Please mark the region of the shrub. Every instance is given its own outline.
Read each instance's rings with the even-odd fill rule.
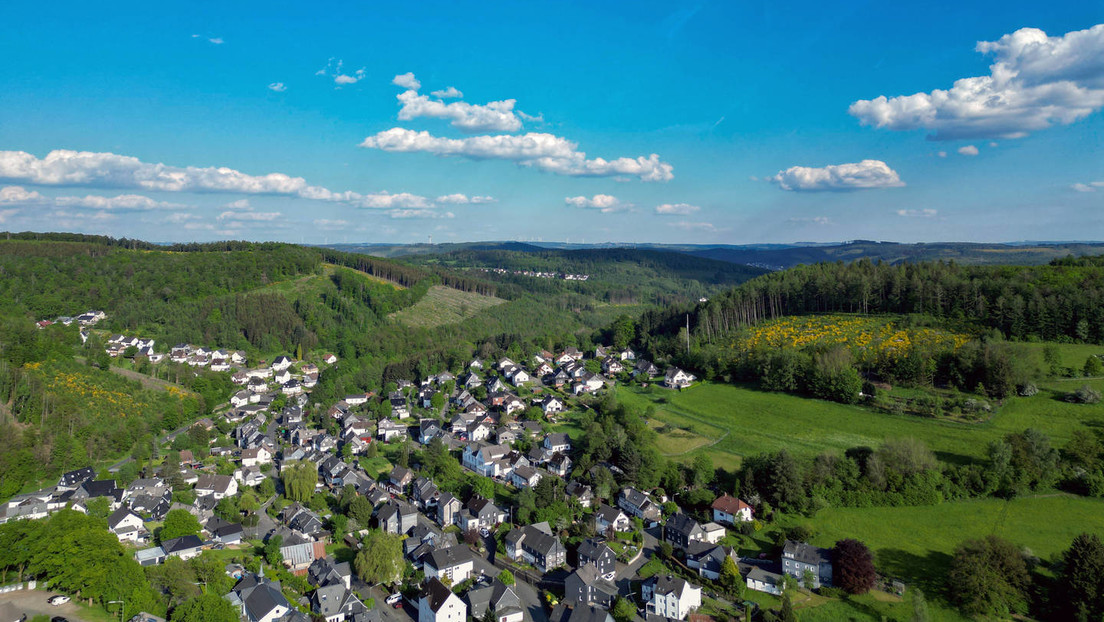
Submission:
[[[1084,385],[1072,393],[1067,394],[1066,400],[1073,403],[1088,404],[1095,404],[1101,402],[1101,393],[1088,385]]]

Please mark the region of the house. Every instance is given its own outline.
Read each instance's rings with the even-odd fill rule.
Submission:
[[[552,473],[561,477],[565,477],[570,470],[572,463],[571,459],[564,453],[557,452],[552,456],[548,462],[547,469]]]
[[[241,454],[241,466],[248,467],[258,466],[264,464],[269,464],[273,462],[273,457],[271,452],[266,448],[262,446],[257,448],[243,450]]]
[[[485,528],[490,529],[505,521],[507,514],[496,506],[489,500],[478,495],[473,495],[460,515],[458,520],[462,530],[479,529]]]
[[[203,546],[203,542],[195,535],[189,535],[162,541],[161,546],[166,556],[175,556],[185,560],[191,559],[199,555]]]
[[[680,389],[688,387],[696,380],[695,376],[675,367],[667,368],[664,380],[664,385],[669,388],[676,388]]]
[[[458,516],[462,509],[462,504],[455,496],[446,492],[441,494],[437,501],[435,511],[435,518],[438,524],[444,527],[451,525],[457,522]]]
[[[408,430],[407,426],[397,423],[390,419],[384,418],[379,421],[377,428],[377,435],[380,440],[385,442],[389,442],[394,439],[407,436]]]
[[[619,374],[625,369],[620,358],[611,356],[604,359],[602,363],[602,371],[607,374],[612,375]]]
[[[389,398],[389,400],[391,407],[391,412],[392,416],[401,419],[408,418],[411,413],[406,398],[399,395],[394,395]]]
[[[579,567],[590,564],[597,570],[598,576],[608,581],[612,581],[615,575],[616,555],[612,549],[602,539],[594,538],[588,538],[579,545],[577,553]]]
[[[631,348],[626,348],[618,354],[619,358],[623,361],[634,361],[636,358],[636,354]]]
[[[337,362],[338,358],[332,353],[328,353],[322,357],[322,361],[327,364],[331,365]]]
[[[350,406],[362,405],[366,403],[372,394],[367,393],[360,394],[346,395],[343,401]]]
[[[556,605],[549,616],[549,622],[613,622],[613,618],[607,609],[592,605],[586,605],[564,600]]]
[[[551,433],[546,436],[543,442],[543,446],[548,452],[553,453],[558,452],[565,453],[571,450],[571,446],[570,437],[565,433]]]
[[[721,546],[714,543],[702,542],[693,542],[687,547],[685,561],[687,567],[698,570],[699,575],[708,579],[715,580],[719,577],[726,557],[731,558],[734,563],[739,564],[739,558],[734,549]]]
[[[328,558],[322,558],[314,561],[308,569],[307,578],[309,583],[316,586],[339,584],[343,585],[347,588],[351,587],[352,570],[349,562],[336,563]]]
[[[714,501],[712,505],[713,515],[713,520],[718,523],[725,524],[734,525],[741,522],[749,522],[753,520],[753,508],[745,502],[726,493]]]
[[[767,570],[758,566],[750,568],[746,576],[746,584],[749,589],[768,593],[776,595],[782,595],[782,590],[783,578],[781,574]]]
[[[376,513],[376,518],[380,528],[389,533],[400,535],[405,534],[416,526],[418,513],[415,507],[400,500],[392,499],[379,508]]]
[[[217,517],[212,517],[205,525],[206,532],[210,533],[214,542],[225,545],[240,543],[244,533],[243,526],[238,523],[232,523]]]
[[[284,565],[294,574],[304,574],[313,562],[326,556],[325,541],[313,541],[297,533],[286,528],[279,528],[269,536],[270,540],[274,535],[280,535],[282,539],[280,550]]]
[[[565,492],[568,497],[577,499],[581,507],[588,508],[592,505],[594,497],[591,487],[583,484],[577,481],[572,481],[565,487]]]
[[[435,508],[438,504],[441,494],[437,486],[431,479],[424,477],[419,477],[414,482],[411,495],[419,509],[424,510]]]
[[[652,614],[675,620],[685,619],[690,613],[701,606],[701,588],[693,585],[681,578],[670,575],[655,575],[642,583],[641,588],[642,599],[646,602],[646,613]]]
[[[251,622],[274,622],[284,617],[292,609],[282,592],[280,583],[264,578],[262,566],[262,574],[251,574],[245,575],[225,598],[240,611],[241,619]]]
[[[622,490],[619,494],[617,500],[618,506],[624,510],[632,517],[641,518],[646,521],[657,522],[661,516],[661,508],[655,503],[651,499],[648,495],[634,488],[629,487]]]
[[[124,507],[120,507],[108,517],[108,529],[121,541],[137,542],[140,538],[141,533],[144,531],[144,524],[142,518],[128,508]]]
[[[368,609],[360,600],[354,591],[340,583],[336,583],[318,587],[311,596],[310,602],[312,613],[328,622],[342,622],[346,620],[354,620],[360,614],[366,613]]]
[[[602,503],[594,514],[595,529],[597,533],[604,534],[609,533],[611,529],[615,532],[627,532],[632,530],[633,526],[632,522],[626,513],[619,509]]]
[[[274,373],[286,370],[292,366],[293,362],[289,357],[282,355],[276,358],[270,366]]]
[[[531,466],[524,465],[516,468],[511,475],[511,482],[516,486],[520,488],[525,487],[535,487],[539,482],[542,476],[541,473]]]
[[[546,521],[532,525],[513,529],[506,535],[505,542],[506,553],[509,558],[515,560],[522,560],[537,568],[540,572],[545,573],[566,563],[566,551],[559,539],[553,535],[550,527]]]
[[[472,588],[465,596],[473,620],[483,620],[488,610],[493,612],[495,622],[521,622],[524,618],[524,609],[520,599],[512,587],[506,585],[496,578],[488,586]]]
[[[813,584],[810,589],[816,589],[822,586],[832,587],[832,550],[812,546],[806,543],[787,540],[783,548],[782,561],[783,573],[795,577],[800,583],[805,584],[805,572],[811,572],[813,576]]]
[[[418,622],[465,622],[467,618],[467,605],[438,579],[434,578],[428,580],[426,587],[419,600],[418,607]]]
[[[581,564],[576,570],[566,577],[564,584],[565,590],[564,599],[582,604],[591,604],[610,609],[618,594],[617,587],[608,580],[602,577],[596,567],[592,564]]]
[[[511,452],[509,447],[500,445],[484,445],[477,443],[468,443],[463,450],[461,462],[463,466],[481,475],[489,477],[504,477],[503,458]]]
[[[299,395],[303,393],[303,384],[296,380],[292,379],[283,383],[281,387],[281,391],[284,395],[291,396]]]
[[[679,512],[669,518],[663,528],[664,539],[675,547],[686,549],[691,542],[700,542],[704,540],[705,533],[700,524],[687,514]]]
[[[400,466],[395,466],[390,473],[388,481],[389,487],[401,494],[405,491],[406,487],[410,485],[415,479],[414,473],[408,468]]]
[[[472,574],[474,566],[474,561],[469,549],[464,545],[458,545],[445,548],[436,548],[423,559],[425,576],[429,578],[447,578],[450,585],[455,585],[469,578]]]
[[[216,500],[220,500],[225,497],[237,495],[238,487],[237,483],[232,476],[205,474],[198,478],[195,488],[196,495],[200,497],[209,496],[213,496]]]

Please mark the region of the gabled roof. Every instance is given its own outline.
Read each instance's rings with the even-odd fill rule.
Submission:
[[[435,549],[425,560],[428,563],[435,569],[440,570],[457,566],[466,563],[471,562],[472,558],[469,549],[465,546],[460,545],[451,547]]]
[[[595,560],[599,559],[607,554],[613,554],[612,549],[603,541],[592,538],[588,538],[581,543],[578,548],[578,555],[580,559]]]
[[[746,508],[751,509],[750,505],[739,499],[725,493],[714,501],[711,507],[716,510],[735,515],[740,511]]]
[[[831,564],[832,555],[830,550],[810,545],[806,543],[787,540],[783,548],[783,557],[804,563],[818,565],[824,563]]]
[[[188,535],[163,541],[160,547],[168,554],[180,551],[185,551],[202,547],[203,543],[196,535]]]
[[[453,594],[449,588],[436,578],[432,578],[427,582],[426,589],[422,596],[423,599],[427,599],[430,609],[437,613],[445,603]]]
[[[665,526],[666,532],[674,532],[687,537],[701,531],[701,525],[694,519],[686,514],[679,512],[668,519]]]

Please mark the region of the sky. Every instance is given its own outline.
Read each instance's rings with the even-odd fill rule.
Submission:
[[[167,242],[238,239],[320,243],[451,242],[490,240],[722,244],[820,242],[853,240],[943,241],[1104,240],[1104,1],[1007,2],[465,2],[8,2],[0,9],[0,93],[0,231],[72,231]]]

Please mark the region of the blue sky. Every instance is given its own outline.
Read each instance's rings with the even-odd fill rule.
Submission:
[[[78,231],[165,241],[236,239],[349,242],[509,240],[734,243],[875,239],[905,241],[1104,240],[1104,4],[1060,1],[1048,3],[748,3],[557,2],[285,3],[6,3],[0,51],[0,230]]]

